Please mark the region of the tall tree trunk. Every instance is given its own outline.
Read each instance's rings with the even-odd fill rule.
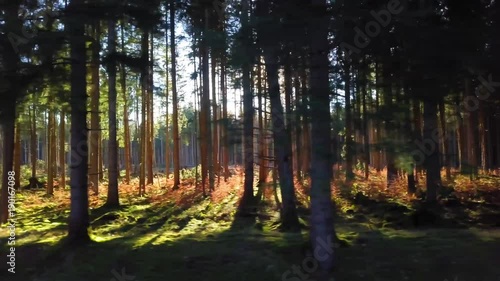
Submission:
[[[398,172],[395,161],[396,161],[395,156],[394,143],[389,143],[389,137],[393,142],[393,138],[390,137],[394,135],[395,130],[395,126],[393,124],[393,115],[391,111],[390,116],[386,116],[384,122],[385,120],[386,146],[385,144],[387,175],[387,187],[392,187],[394,182],[398,179]],[[382,79],[384,91],[384,106],[388,109],[392,108],[393,102],[393,95],[392,86],[393,84],[390,78],[391,76],[391,71],[390,66],[385,62],[382,67]]]
[[[260,61],[258,62],[257,69],[258,75],[257,79],[258,99],[259,117],[258,115],[259,129],[259,187],[261,190],[263,189],[267,179],[267,165],[266,156],[267,158],[266,149],[266,130],[264,122],[265,109],[265,105],[262,101],[264,93],[262,87],[262,69]]]
[[[201,148],[202,166],[202,182],[205,186],[208,173],[209,189],[213,190],[213,183],[211,149],[212,143],[210,129],[210,108],[209,61],[208,28],[208,7],[203,7],[203,19],[204,27],[201,40],[202,40],[200,53],[201,59],[202,85],[202,89],[200,122],[202,149]]]
[[[132,162],[131,155],[131,140],[129,124],[129,113],[128,106],[129,108],[128,99],[127,87],[126,78],[126,72],[125,65],[122,63],[120,71],[120,78],[121,86],[123,97],[123,117],[124,135],[125,165],[125,181],[127,184],[130,183],[131,166]],[[121,28],[121,49],[124,53],[124,41],[123,22]]]
[[[46,191],[48,195],[52,195],[54,186],[54,179],[56,175],[55,165],[56,163],[56,159],[55,155],[56,149],[56,137],[55,130],[56,132],[55,123],[55,113],[53,101],[53,97],[51,95],[49,98],[49,103],[48,126],[48,142],[47,151],[48,155],[47,168],[47,182]]]
[[[170,25],[171,29],[170,38],[171,60],[172,93],[173,119],[173,138],[174,146],[173,150],[174,178],[174,188],[178,188],[180,184],[180,159],[179,154],[180,146],[179,148],[180,139],[179,135],[178,114],[177,80],[176,56],[175,33],[175,2],[176,1],[172,0],[170,8]]]
[[[251,90],[250,71],[251,54],[250,49],[251,42],[250,39],[251,31],[248,18],[249,6],[248,0],[243,0],[242,5],[241,22],[242,20],[241,33],[242,42],[241,43],[244,49],[245,59],[242,66],[243,101],[244,119],[244,172],[245,176],[244,181],[244,190],[243,197],[240,204],[240,211],[245,212],[245,208],[248,208],[250,204],[252,204],[254,199],[253,192],[253,183],[254,175],[253,168],[254,164],[253,129],[253,120],[254,116],[253,99],[253,94]]]
[[[446,121],[445,110],[444,101],[442,98],[439,102],[439,106],[440,122],[442,135],[443,149],[443,154],[442,152],[446,173],[446,178],[449,182],[451,179],[451,163],[449,154],[448,149],[448,134],[446,126]]]
[[[323,251],[314,250],[314,256],[323,272],[321,280],[329,280],[326,276],[333,267],[333,249],[324,248],[325,242],[333,241],[335,236],[333,225],[333,208],[331,198],[331,189],[330,184],[332,172],[331,164],[330,113],[329,88],[328,29],[328,20],[326,9],[326,0],[313,0],[312,4],[318,14],[310,18],[310,36],[311,56],[310,81],[311,89],[310,100],[311,112],[315,112],[311,116],[312,131],[311,170],[311,228],[310,237],[313,249],[323,249]]]
[[[301,80],[302,88],[301,92],[302,98],[301,105],[302,103],[302,108],[301,112],[302,118],[302,128],[303,132],[302,143],[302,149],[303,155],[302,160],[302,165],[301,169],[304,177],[309,176],[310,162],[311,147],[310,142],[310,121],[309,116],[311,115],[308,106],[308,95],[309,97],[308,88],[308,83],[307,85],[308,78],[306,69],[307,69],[306,53],[305,52],[302,54],[303,60],[301,70]]]
[[[437,110],[437,102],[428,98],[424,102],[424,146],[427,143],[431,144],[425,159],[427,193],[426,198],[426,202],[436,202],[438,189],[441,181],[440,174],[439,151],[439,142],[433,136],[433,132],[438,129]]]
[[[141,74],[141,94],[142,98],[141,111],[141,122],[140,155],[140,162],[139,191],[139,195],[141,196],[145,193],[146,179],[146,164],[147,142],[148,131],[147,120],[148,98],[148,71],[149,69],[148,65],[144,65]],[[142,58],[145,63],[148,57],[149,36],[147,31],[143,31],[141,42],[141,46]]]
[[[300,82],[298,69],[295,73],[295,79],[294,83],[295,91],[295,125],[295,157],[296,161],[295,164],[297,173],[297,177],[298,181],[302,184],[303,183],[302,170],[302,165],[301,167],[302,159],[302,146],[301,148],[303,142],[301,141],[302,129],[301,117],[302,113],[302,106],[300,92]]]
[[[295,192],[293,184],[293,173],[290,165],[291,151],[291,143],[285,128],[283,107],[281,103],[278,70],[277,54],[271,48],[266,48],[264,51],[265,56],[267,77],[269,88],[269,94],[271,105],[271,113],[272,117],[275,160],[278,166],[278,171],[280,182],[280,186],[282,198],[282,226],[284,230],[295,231],[299,230],[298,218],[296,209],[295,196]]]
[[[91,78],[92,80],[90,93],[91,97],[91,110],[90,133],[90,160],[89,183],[96,195],[98,193],[100,166],[99,157],[102,157],[100,151],[100,140],[101,136],[100,127],[99,109],[100,99],[100,79],[99,68],[100,36],[100,23],[98,22],[93,24],[92,31],[93,41],[91,45],[92,54],[91,61]]]
[[[363,70],[361,74],[362,75],[361,79],[362,87],[362,95],[363,127],[363,134],[364,150],[365,176],[365,180],[368,180],[369,176],[370,160],[370,142],[369,133],[368,120],[367,103],[366,99],[368,94],[367,91],[368,83],[367,79],[367,75],[369,68],[363,60]]]
[[[284,69],[284,77],[285,99],[285,117],[286,123],[285,128],[287,135],[287,137],[290,141],[290,146],[293,147],[292,132],[292,124],[293,120],[292,115],[291,101],[293,89],[292,91],[292,73],[290,57],[286,54]],[[293,169],[294,165],[293,160],[294,155],[291,153],[290,161],[290,165],[292,168],[292,175],[293,173]],[[291,147],[292,153],[293,151]]]
[[[21,127],[20,122],[17,122],[15,126],[15,136],[14,157],[14,171],[15,175],[17,175],[15,178],[15,183],[14,188],[19,189],[20,185],[21,155]]]
[[[13,191],[9,182],[11,182],[12,176],[19,177],[19,175],[12,175],[14,160],[15,131],[15,102],[12,102],[10,108],[9,112],[3,113],[0,123],[3,133],[3,150],[2,154],[3,156],[2,171],[3,171],[2,178],[1,202],[0,224],[6,223],[9,218],[9,211],[8,206],[9,196]]]
[[[220,76],[221,81],[222,107],[223,131],[223,138],[222,136],[223,144],[223,160],[224,176],[224,180],[227,181],[230,175],[229,170],[229,157],[230,149],[229,151],[228,132],[228,124],[229,124],[227,108],[227,97],[226,74],[226,65],[225,50],[221,57],[221,72]]]
[[[214,167],[214,171],[218,174],[220,169],[218,162],[218,122],[217,114],[218,112],[217,108],[216,77],[216,61],[215,52],[212,47],[211,54],[211,76],[212,84],[211,82],[212,90],[212,105],[213,117],[214,119],[212,123],[213,124],[212,129],[212,138],[213,142],[212,147],[212,162]]]
[[[34,110],[29,110],[30,114],[30,136],[31,168],[31,178],[36,178],[37,167],[38,153],[38,138],[36,130],[37,130],[36,123],[36,105],[34,102],[32,106]]]
[[[280,48],[274,39],[272,33],[266,29],[267,24],[267,20],[273,20],[275,11],[270,11],[269,2],[263,0],[257,1],[257,15],[262,17],[262,22],[259,26],[259,40],[262,44],[263,51],[267,76],[267,81],[269,88],[269,98],[271,105],[271,115],[273,127],[274,155],[278,170],[281,194],[282,202],[281,215],[282,229],[288,231],[300,231],[300,227],[297,214],[295,192],[293,184],[293,173],[290,162],[292,155],[291,141],[286,131],[283,107],[281,103],[280,88],[278,70],[279,72],[278,57]]]
[[[65,113],[65,109],[61,109],[60,116],[59,138],[59,157],[60,177],[60,181],[59,185],[63,190],[66,186],[66,152],[65,147],[66,139],[65,141],[66,135],[65,131],[66,129],[65,120],[66,118]]]
[[[165,76],[166,89],[165,96],[166,107],[165,120],[166,131],[165,138],[165,174],[167,180],[170,173],[170,139],[169,132],[170,128],[169,117],[169,90],[170,92],[169,85],[170,83],[168,67],[169,65],[169,55],[168,48],[165,48],[165,60],[166,64],[165,67],[166,71]],[[165,24],[165,46],[169,46],[168,38],[169,27],[169,23],[166,19]],[[165,4],[166,18],[168,17],[169,8],[166,0]]]
[[[109,78],[108,87],[109,90],[108,95],[109,134],[108,157],[108,193],[106,205],[114,207],[119,206],[118,179],[118,154],[117,131],[117,100],[116,79],[117,73],[116,66],[116,62],[112,60],[108,66],[108,80]],[[108,53],[112,54],[116,53],[116,22],[113,20],[108,20]]]
[[[351,68],[350,64],[346,60],[344,70],[344,77],[345,107],[346,133],[345,137],[346,153],[346,180],[350,180],[354,179],[353,166],[354,155],[353,154],[353,140],[352,136],[353,132],[352,109],[351,102]]]
[[[154,157],[155,153],[154,146],[154,138],[155,140],[154,131],[154,109],[153,102],[154,104],[153,93],[153,60],[154,62],[153,51],[154,45],[152,31],[151,34],[151,38],[149,44],[148,69],[148,73],[147,77],[148,81],[147,93],[148,99],[148,108],[147,112],[148,116],[147,121],[148,126],[147,129],[147,151],[146,155],[147,159],[147,168],[148,172],[147,179],[147,184],[153,184],[154,177],[153,173],[154,165]]]
[[[71,12],[76,10],[83,4],[83,0],[72,0],[68,8],[69,18],[67,19],[71,37],[70,45],[71,67],[70,81],[71,83],[71,97],[70,101],[71,111],[71,165],[70,171],[71,201],[68,238],[70,243],[77,245],[90,240],[87,229],[89,226],[89,210],[87,176],[88,168],[88,157],[87,120],[86,65],[86,52],[84,32],[84,20],[78,15],[71,15]]]

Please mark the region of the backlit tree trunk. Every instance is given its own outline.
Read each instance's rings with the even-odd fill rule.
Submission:
[[[312,244],[312,249],[323,249],[323,251],[314,251],[315,258],[318,262],[323,273],[321,279],[328,280],[327,273],[333,269],[333,253],[329,252],[331,249],[326,249],[322,246],[328,241],[334,241],[335,235],[333,225],[333,208],[331,198],[331,190],[330,185],[332,170],[331,166],[330,123],[330,112],[328,68],[329,66],[328,51],[328,19],[326,11],[326,4],[324,0],[313,0],[312,5],[314,9],[318,14],[314,14],[310,19],[311,74],[310,78],[311,92],[310,96],[312,132],[311,169],[311,228],[310,237]]]
[[[180,143],[178,119],[178,108],[177,85],[177,74],[176,57],[175,24],[175,2],[176,1],[172,0],[170,8],[170,25],[171,29],[170,36],[171,62],[172,91],[173,121],[173,140],[174,144],[173,153],[174,177],[174,188],[177,188],[180,184]]]
[[[89,183],[95,193],[98,194],[99,179],[100,168],[101,164],[99,160],[101,156],[100,149],[101,149],[100,145],[101,134],[100,129],[100,115],[99,111],[100,95],[99,55],[100,49],[100,23],[95,23],[92,29],[93,33],[93,41],[91,45],[92,54],[91,61],[91,88],[90,92],[91,98],[91,110],[90,133],[90,158]]]
[[[108,99],[109,133],[108,158],[108,191],[106,205],[116,207],[119,205],[118,183],[118,154],[117,131],[117,100],[116,79],[117,73],[115,61],[111,60],[108,66]],[[109,20],[108,25],[108,53],[113,55],[116,51],[116,22],[113,20]]]
[[[84,32],[84,21],[80,16],[70,13],[83,4],[84,0],[72,0],[68,8],[68,18],[67,20],[71,38],[70,39],[71,72],[70,76],[71,88],[71,97],[70,101],[71,111],[71,164],[70,168],[71,204],[70,211],[68,239],[70,243],[77,245],[90,240],[87,229],[89,226],[89,210],[87,177],[88,167],[88,155],[87,120],[86,65],[86,52]]]

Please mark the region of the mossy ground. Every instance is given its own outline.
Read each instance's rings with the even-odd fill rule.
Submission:
[[[307,239],[307,225],[301,234],[279,233],[277,225],[279,216],[273,203],[272,189],[266,191],[265,201],[259,207],[258,216],[249,218],[234,217],[241,193],[242,179],[236,175],[227,183],[223,183],[208,197],[202,197],[202,191],[187,180],[180,189],[172,191],[163,180],[148,188],[146,197],[137,197],[134,184],[121,186],[121,208],[113,210],[102,208],[106,192],[105,185],[101,189],[101,195],[91,195],[91,225],[90,232],[93,242],[85,247],[68,248],[61,243],[66,234],[66,223],[69,213],[69,190],[57,190],[53,197],[45,197],[43,191],[29,191],[17,194],[16,274],[9,273],[5,262],[0,263],[0,280],[41,280],[54,281],[121,280],[114,275],[124,273],[135,277],[126,281],[187,280],[300,280],[297,275],[282,276],[295,265],[301,266],[305,258],[303,249]],[[337,245],[334,250],[337,265],[333,277],[338,280],[487,281],[500,280],[500,230],[496,224],[500,209],[492,194],[482,199],[460,193],[466,180],[456,177],[453,184],[460,198],[459,203],[440,207],[437,212],[438,219],[426,224],[425,217],[420,225],[414,225],[418,201],[405,195],[397,196],[379,187],[375,175],[370,183],[360,180],[350,184],[353,188],[347,194],[338,181],[335,189],[338,237],[348,245]],[[301,220],[306,225],[308,215],[306,198],[307,186],[298,190]],[[3,261],[5,257],[7,231],[3,227],[0,233]],[[483,187],[494,191],[500,181],[489,177]],[[316,280],[313,272],[306,280]]]

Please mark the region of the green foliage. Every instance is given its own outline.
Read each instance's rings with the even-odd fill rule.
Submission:
[[[193,168],[185,169],[181,169],[180,174],[181,181],[182,180],[191,179],[195,179],[195,178],[196,174],[198,177],[196,178],[197,180],[201,180],[201,164]]]

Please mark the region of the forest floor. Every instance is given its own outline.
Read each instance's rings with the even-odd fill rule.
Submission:
[[[237,175],[216,187],[209,197],[204,197],[200,188],[195,188],[192,180],[185,180],[178,190],[164,188],[170,184],[155,179],[155,184],[147,187],[147,196],[138,197],[134,182],[120,185],[121,206],[117,211],[102,208],[107,193],[105,183],[100,190],[100,195],[90,195],[91,237],[94,241],[86,247],[69,249],[61,243],[67,232],[67,220],[69,213],[69,190],[56,190],[53,197],[44,196],[44,191],[27,191],[17,194],[16,257],[16,274],[7,272],[6,255],[8,234],[4,226],[0,231],[2,255],[0,266],[0,280],[67,281],[89,281],[230,280],[278,280],[282,281],[315,280],[315,271],[305,273],[304,268],[311,268],[306,257],[308,209],[307,188],[297,182],[299,207],[303,232],[295,234],[283,233],[278,230],[279,214],[275,205],[272,185],[265,189],[263,202],[258,206],[254,217],[235,217],[238,201],[242,192],[242,177]],[[500,281],[500,177],[484,176],[473,182],[457,174],[447,185],[454,188],[453,195],[447,194],[439,206],[430,211],[422,209],[419,199],[405,195],[405,182],[397,183],[394,188],[386,190],[383,176],[374,173],[369,181],[358,179],[346,185],[337,180],[334,190],[336,209],[336,230],[341,242],[334,245],[336,264],[333,280],[444,281]]]

